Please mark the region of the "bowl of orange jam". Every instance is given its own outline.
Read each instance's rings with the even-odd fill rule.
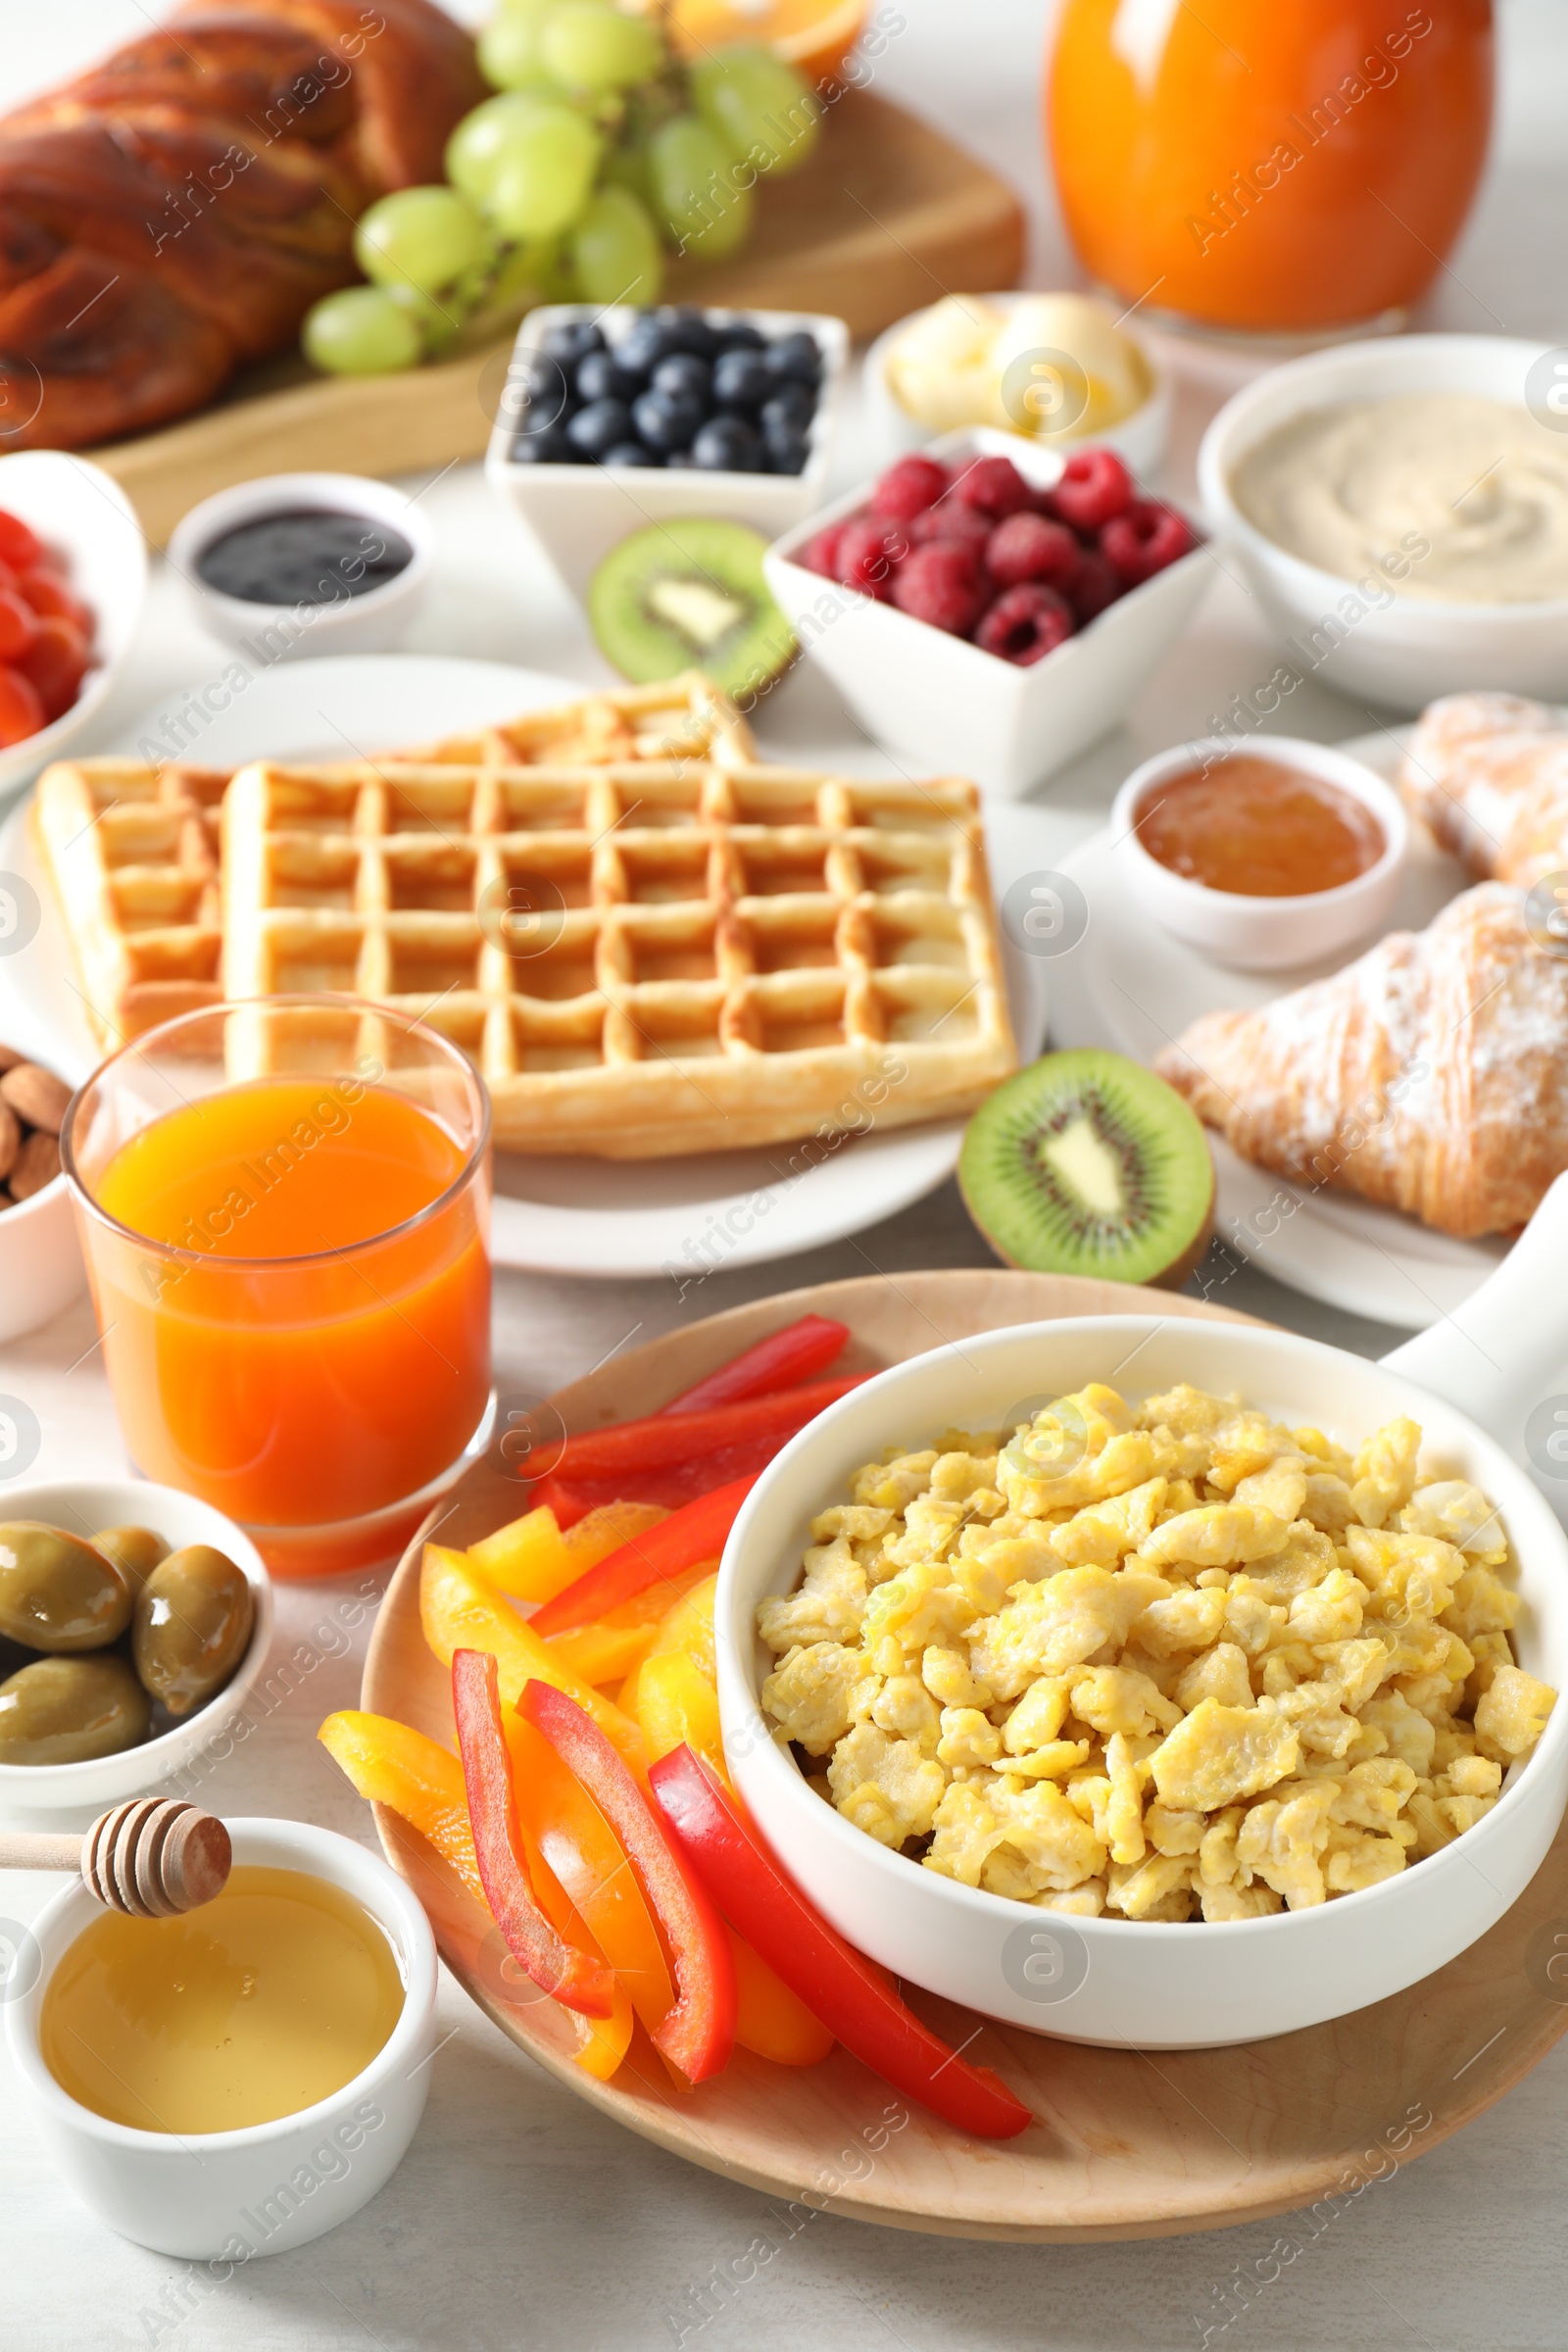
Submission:
[[[1250,750],[1223,738],[1187,743],[1147,761],[1125,781],[1113,807],[1112,821],[1118,874],[1146,909],[1171,933],[1224,965],[1257,971],[1292,969],[1318,961],[1376,934],[1393,918],[1408,852],[1408,822],[1396,793],[1368,767],[1334,749],[1300,740],[1268,738]]]

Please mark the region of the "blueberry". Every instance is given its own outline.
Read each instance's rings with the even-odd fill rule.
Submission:
[[[765,436],[765,446],[771,469],[778,474],[800,474],[804,469],[810,454],[806,435],[786,426],[771,428]]]
[[[638,441],[628,440],[617,443],[607,451],[600,462],[606,466],[623,466],[645,467],[659,467],[664,464],[663,458]]]
[[[777,387],[764,355],[747,350],[724,353],[715,363],[712,371],[712,390],[715,403],[727,409],[758,410]]]
[[[758,328],[746,322],[734,322],[715,329],[721,350],[760,350],[765,348],[765,338]]]
[[[814,416],[816,405],[815,393],[804,385],[790,382],[771,396],[761,408],[760,420],[765,436],[778,429],[798,435],[803,434]]]
[[[591,320],[580,319],[561,322],[548,329],[541,337],[538,349],[546,356],[566,364],[575,363],[590,353],[605,349],[605,340],[602,329]]]
[[[783,338],[767,347],[766,359],[774,376],[781,381],[792,381],[814,387],[820,382],[822,374],[821,354],[813,338],[804,331]]]
[[[591,403],[577,412],[565,428],[567,438],[580,455],[590,461],[601,461],[609,449],[633,437],[631,413],[623,401],[606,398]]]
[[[677,352],[661,361],[653,371],[651,382],[653,390],[661,394],[689,395],[701,401],[706,411],[710,397],[711,371],[708,361],[694,354]]]
[[[692,458],[695,466],[704,469],[754,472],[764,469],[764,457],[760,440],[751,426],[738,416],[722,416],[711,419],[703,425],[692,443]]]
[[[713,358],[720,349],[719,332],[699,310],[688,307],[665,309],[657,314],[665,331],[668,351],[686,353],[708,359]]]
[[[672,348],[656,315],[645,312],[639,314],[616,347],[615,356],[618,365],[624,372],[647,377],[660,362],[670,354]]]
[[[576,388],[581,401],[590,404],[609,399],[629,402],[642,388],[641,376],[625,369],[615,356],[607,351],[596,351],[585,355],[578,365],[576,372]]]
[[[580,462],[579,455],[562,426],[553,423],[531,433],[521,433],[513,442],[512,455],[514,462],[537,464],[574,464]]]
[[[705,404],[692,395],[651,391],[640,396],[633,405],[632,419],[638,436],[652,449],[666,455],[689,447],[705,416]]]

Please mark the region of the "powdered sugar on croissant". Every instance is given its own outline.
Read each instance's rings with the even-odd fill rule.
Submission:
[[[1539,702],[1504,694],[1467,693],[1437,701],[1425,711],[1400,768],[1399,785],[1407,805],[1422,817],[1439,843],[1458,857],[1473,873],[1530,888],[1546,874],[1568,869],[1568,735],[1556,710]]]
[[[1394,932],[1346,969],[1254,1010],[1206,1014],[1155,1065],[1242,1156],[1314,1189],[1326,1186],[1412,1213],[1437,1229],[1464,1238],[1515,1230],[1526,1222],[1555,1176],[1568,1166],[1568,964],[1538,948],[1526,927],[1523,893],[1490,882],[1457,896],[1422,933]]]

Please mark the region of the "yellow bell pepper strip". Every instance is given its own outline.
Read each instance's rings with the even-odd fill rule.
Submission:
[[[810,1313],[780,1329],[725,1363],[662,1408],[664,1414],[687,1413],[778,1392],[824,1370],[839,1356],[850,1335],[847,1325]]]
[[[465,1554],[427,1543],[421,1563],[420,1609],[425,1640],[441,1664],[449,1667],[458,1648],[485,1649],[497,1658],[502,1704],[510,1735],[513,1709],[526,1681],[536,1677],[562,1689],[592,1717],[637,1776],[645,1777],[648,1759],[646,1740],[638,1725],[552,1655],[549,1645],[474,1569]]]
[[[757,1474],[714,1489],[676,1510],[654,1530],[633,1539],[542,1606],[531,1621],[537,1634],[552,1636],[598,1620],[610,1609],[647,1590],[662,1588],[668,1597],[673,1580],[694,1566],[719,1554]]]
[[[543,1504],[468,1547],[468,1557],[491,1584],[512,1596],[536,1603],[545,1602],[630,1539],[647,1531],[668,1515],[663,1506],[654,1502],[618,1501],[588,1513],[564,1533],[553,1510]]]
[[[834,2036],[755,1949],[725,1921],[738,1990],[735,2040],[743,2047],[779,2065],[805,2067],[819,2064],[834,2047]]]
[[[605,2019],[614,2011],[614,1979],[604,1961],[566,1942],[538,1904],[521,1846],[513,1790],[511,1758],[504,1736],[496,1660],[490,1652],[459,1648],[452,1662],[453,1704],[475,1853],[488,1906],[513,1955],[537,1984],[564,2007]]]
[[[713,1612],[717,1579],[715,1571],[698,1581],[664,1613],[649,1655],[656,1656],[674,1650],[683,1651],[709,1683],[716,1685],[713,1622]]]
[[[685,1743],[728,1786],[729,1777],[723,1754],[716,1689],[701,1674],[686,1651],[674,1649],[645,1659],[637,1682],[636,1717],[647,1739],[651,1755],[655,1760]]]
[[[614,1833],[662,1934],[674,1971],[677,2000],[653,2034],[656,2048],[694,2083],[710,2079],[726,2066],[734,2043],[737,1999],[735,1970],[723,1923],[711,1898],[607,1739],[582,1709],[550,1685],[531,1680],[524,1688],[517,1711],[546,1737],[591,1797]]]
[[[328,1716],[317,1736],[363,1798],[388,1806],[423,1836],[481,1903],[485,1899],[470,1829],[462,1766],[456,1756],[420,1732],[392,1719],[367,1712],[346,1709]]]
[[[655,1797],[681,1847],[726,1917],[847,2048],[896,2088],[968,2133],[996,2139],[1012,2138],[1034,2121],[1032,2114],[990,2070],[974,2066],[940,2040],[824,1919],[782,1872],[719,1785],[688,1748],[678,1748],[655,1764],[650,1775]]]

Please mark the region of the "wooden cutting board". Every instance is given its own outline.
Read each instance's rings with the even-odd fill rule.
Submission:
[[[780,2199],[797,2225],[814,2208],[893,2226],[963,2236],[1034,2241],[1147,2238],[1219,2228],[1310,2206],[1295,2234],[1316,2236],[1372,2186],[1480,2114],[1543,2058],[1568,2027],[1561,1952],[1568,1947],[1568,1827],[1519,1901],[1488,1934],[1438,1974],[1376,2005],[1303,2032],[1227,2048],[1145,2054],[1136,2048],[1095,2048],[1008,2028],[906,1985],[906,1995],[940,2034],[999,2070],[1039,2120],[1013,2142],[976,2143],[893,2093],[840,2047],[818,2068],[788,2070],[738,2049],[723,2075],[685,2096],[675,2091],[640,2031],[612,2082],[594,2082],[573,2063],[562,2012],[519,1974],[490,1919],[421,1838],[385,1807],[373,1807],[384,1850],[427,1909],[444,1961],[499,2028],[574,2094],[660,2146]],[[957,1270],[858,1280],[798,1290],[697,1323],[611,1362],[554,1397],[568,1432],[650,1411],[768,1332],[813,1310],[849,1324],[846,1369],[878,1367],[989,1329],[1068,1315],[1124,1313],[1249,1321],[1175,1294],[1018,1272]],[[449,1681],[420,1635],[417,1539],[402,1561],[381,1606],[365,1672],[361,1705],[409,1723],[454,1746]],[[463,1547],[516,1514],[519,1488],[499,1463],[480,1461],[437,1509],[441,1543]]]
[[[1011,185],[928,125],[868,93],[851,91],[830,111],[818,152],[796,174],[760,189],[757,228],[744,251],[721,265],[673,264],[668,273],[667,299],[742,307],[816,311],[841,316],[861,339],[947,292],[1005,289],[1017,278],[1024,251],[1024,216]],[[483,454],[504,374],[511,334],[443,363],[381,378],[321,378],[293,354],[240,378],[221,402],[191,419],[88,453],[122,484],[152,543],[161,547],[188,509],[222,487],[274,470],[336,470],[379,476],[416,471]]]

